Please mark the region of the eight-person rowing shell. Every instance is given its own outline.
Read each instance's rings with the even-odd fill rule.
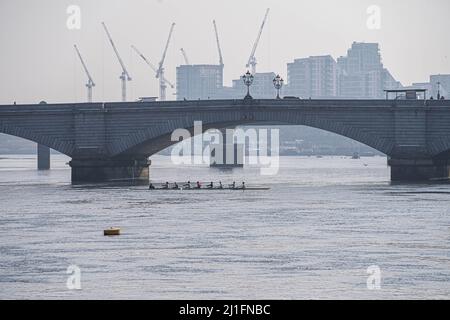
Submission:
[[[211,182],[203,187],[200,181],[195,182],[195,187],[192,187],[191,182],[184,183],[181,188],[177,182],[170,184],[167,182],[163,183],[160,188],[156,188],[151,182],[149,185],[149,190],[181,190],[185,189],[204,190],[243,190],[267,190],[271,188],[263,187],[254,187],[248,188],[244,181],[239,187],[234,180],[232,184],[229,184],[227,188],[224,188],[222,183],[223,182],[219,181],[217,186],[214,185],[214,182]]]

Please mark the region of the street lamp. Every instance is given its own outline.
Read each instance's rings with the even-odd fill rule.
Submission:
[[[244,99],[252,99],[249,89],[253,82],[254,78],[254,77],[248,70],[242,77],[242,79],[244,83],[247,87],[247,94]]]
[[[280,99],[280,95],[279,94],[284,82],[284,80],[279,76],[281,75],[277,75],[273,80],[273,82],[274,86],[277,91],[277,95],[276,99]]]

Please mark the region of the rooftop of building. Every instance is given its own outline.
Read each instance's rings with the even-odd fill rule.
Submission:
[[[207,68],[205,67],[212,68],[223,68],[223,65],[217,64],[190,64],[188,65],[180,65],[176,67],[178,68],[182,68],[180,67],[187,68]]]
[[[317,55],[301,58],[297,58],[293,60],[295,61],[290,63],[292,63],[306,61],[314,59],[330,59],[334,60],[334,59],[331,55],[327,54],[329,55]],[[288,64],[290,64],[289,62]]]

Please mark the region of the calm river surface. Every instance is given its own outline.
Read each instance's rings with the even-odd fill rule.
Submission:
[[[35,156],[0,156],[0,299],[30,298],[49,299],[120,299],[317,299],[450,298],[450,185],[391,185],[385,157],[354,159],[336,157],[281,157],[281,168],[277,176],[261,176],[256,168],[221,171],[203,166],[174,166],[168,157],[158,156],[152,158],[151,177],[153,181],[246,181],[247,185],[261,185],[271,187],[270,191],[149,191],[144,187],[75,187],[70,185],[70,170],[66,164],[69,158],[53,155],[51,172],[37,172]],[[367,267],[377,265],[381,271],[381,290],[367,290]],[[66,271],[71,264],[81,269],[81,290],[68,290],[66,284],[69,275]],[[123,234],[118,237],[103,237],[103,230],[111,226],[121,226]]]

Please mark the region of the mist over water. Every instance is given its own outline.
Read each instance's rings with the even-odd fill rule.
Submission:
[[[354,159],[338,157],[281,157],[281,168],[277,176],[260,176],[258,168],[222,171],[204,166],[174,166],[166,156],[152,157],[151,178],[153,182],[177,181],[232,182],[271,187],[270,191],[148,191],[146,187],[90,186],[70,186],[70,168],[65,164],[69,159],[63,156],[53,156],[51,172],[35,171],[36,163],[34,156],[1,156],[0,163],[0,299],[29,298],[61,298],[214,299],[315,299],[448,298],[450,294],[450,191],[447,185],[391,185],[385,157]],[[381,290],[367,290],[367,270],[372,264],[381,268]],[[68,265],[77,265],[81,270],[81,290],[67,290]],[[121,227],[123,234],[118,237],[103,237],[103,230],[112,226]]]

